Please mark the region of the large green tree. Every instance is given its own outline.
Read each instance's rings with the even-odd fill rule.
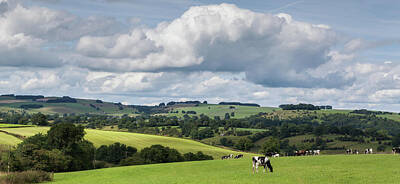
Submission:
[[[263,154],[269,153],[273,153],[277,152],[278,154],[280,151],[280,144],[279,139],[272,137],[271,137],[267,139],[262,146],[261,150]]]

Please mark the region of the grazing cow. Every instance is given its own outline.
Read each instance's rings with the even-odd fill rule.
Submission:
[[[253,156],[255,157],[252,157],[253,175],[255,172],[255,170],[258,174],[258,166],[262,166],[264,167],[263,172],[267,172],[266,166],[271,171],[269,172],[273,172],[273,168],[270,162],[270,161],[267,156],[261,157],[257,156]]]
[[[275,158],[276,158],[280,156],[279,153],[276,153],[271,156]]]
[[[231,158],[229,157],[231,156],[222,156],[221,158],[222,160],[227,159]]]
[[[369,148],[365,149],[365,154],[373,154],[373,152],[372,148],[367,149]]]
[[[233,158],[238,159],[243,157],[243,155],[241,154],[238,155]]]
[[[298,156],[302,156],[306,155],[306,151],[304,150],[298,150],[300,151],[295,151],[295,155]]]
[[[229,158],[233,158],[234,156],[235,155],[231,154],[230,153]]]
[[[392,149],[392,153],[395,154],[397,153],[400,154],[400,147],[393,147]]]
[[[320,150],[313,150],[314,155],[320,155]]]
[[[352,154],[352,149],[347,149],[346,152],[346,154]]]

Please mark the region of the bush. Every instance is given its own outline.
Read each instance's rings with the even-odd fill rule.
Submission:
[[[17,184],[34,183],[38,183],[48,181],[52,181],[53,179],[53,174],[51,173],[46,172],[42,171],[36,171],[30,170],[32,171],[17,172],[9,174],[0,178],[0,183],[3,184]]]
[[[384,145],[380,145],[377,147],[377,151],[380,152],[384,152],[385,150],[385,146]]]
[[[124,166],[135,165],[142,165],[146,164],[146,161],[141,157],[139,153],[134,154],[133,156],[126,158],[122,160],[121,159],[120,165]]]

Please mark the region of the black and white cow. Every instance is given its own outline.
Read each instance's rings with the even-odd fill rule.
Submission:
[[[395,147],[393,148],[392,149],[392,153],[395,154],[397,153],[400,154],[400,147]]]
[[[258,174],[258,166],[262,166],[264,167],[263,172],[267,172],[266,166],[271,171],[269,172],[273,172],[273,168],[270,161],[267,156],[262,157],[258,156],[253,156],[255,157],[252,157],[253,175],[255,172],[255,170]]]
[[[243,155],[241,154],[238,155],[233,158],[238,159],[243,157]]]
[[[222,160],[227,159],[231,158],[229,157],[231,156],[222,156],[221,158]]]
[[[365,149],[365,154],[373,154],[373,149],[371,148],[367,149],[369,148]]]

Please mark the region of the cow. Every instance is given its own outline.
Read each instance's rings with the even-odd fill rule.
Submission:
[[[267,168],[268,166],[268,168],[272,174],[273,170],[273,168],[270,161],[267,156],[262,157],[258,156],[254,156],[253,158],[252,156],[253,175],[255,172],[255,170],[258,174],[258,166],[262,166],[264,167],[263,171],[264,173],[267,172],[266,166]]]
[[[241,154],[238,155],[233,158],[238,159],[243,157],[243,155]]]
[[[372,148],[367,149],[369,148],[365,149],[365,154],[373,154],[373,152]]]
[[[400,147],[393,147],[392,149],[392,153],[395,154],[397,153],[400,154]]]
[[[320,155],[320,150],[313,150],[314,155]]]
[[[302,156],[306,155],[306,151],[304,150],[298,150],[300,151],[295,151],[295,155],[298,156]]]
[[[352,149],[347,149],[346,152],[346,154],[352,154]]]
[[[353,154],[359,154],[359,152],[356,148],[352,153]]]
[[[271,156],[275,158],[276,158],[280,156],[280,154],[278,153],[276,153]]]
[[[231,156],[222,156],[221,158],[222,160],[227,159],[231,158],[229,157]]]

